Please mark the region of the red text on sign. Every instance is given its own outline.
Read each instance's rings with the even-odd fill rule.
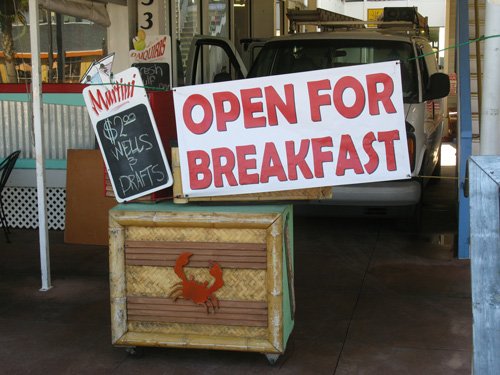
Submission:
[[[394,91],[394,84],[391,77],[384,73],[366,74],[366,90],[357,78],[350,76],[345,76],[339,79],[332,88],[332,84],[330,80],[326,79],[315,81],[311,81],[307,83],[311,117],[311,121],[318,122],[322,120],[321,113],[321,108],[327,106],[334,106],[336,111],[344,118],[351,119],[358,117],[364,111],[366,101],[368,101],[369,114],[373,116],[380,114],[379,104],[382,104],[386,113],[395,113],[396,110],[392,101],[391,97]],[[351,90],[354,95],[354,102],[350,105],[345,104],[344,95],[346,90]]]
[[[235,121],[243,114],[244,122],[244,127],[248,129],[278,125],[278,112],[291,124],[297,123],[297,117],[295,105],[294,88],[292,84],[288,84],[283,86],[285,96],[283,99],[273,87],[269,86],[262,88],[255,88],[243,89],[239,91],[239,98],[235,93],[228,91],[215,92],[212,96],[213,108],[209,99],[200,94],[194,94],[189,96],[184,103],[182,110],[183,118],[185,125],[190,132],[197,135],[205,134],[212,126],[215,118],[216,128],[218,132],[226,132],[228,124]],[[193,119],[193,114],[195,109],[201,113],[201,118],[198,122]],[[264,113],[264,106],[266,110]]]
[[[265,184],[274,179],[281,182],[294,181],[300,178],[309,179],[320,179],[325,177],[325,172],[329,168],[335,170],[335,175],[342,176],[349,170],[357,175],[374,173],[380,166],[381,157],[374,146],[374,142],[382,143],[384,152],[383,157],[386,161],[385,171],[396,171],[396,164],[394,142],[399,140],[399,131],[393,131],[369,132],[363,137],[362,146],[356,144],[348,134],[343,134],[340,138],[338,146],[334,144],[332,137],[302,139],[298,144],[291,140],[285,141],[285,154],[284,159],[279,153],[275,144],[271,142],[265,143],[261,156],[254,145],[245,145],[237,146],[234,150],[228,147],[212,148],[210,153],[203,150],[193,150],[187,152],[187,164],[189,168],[189,182],[191,190],[203,190],[211,187],[220,188],[232,186]],[[362,159],[369,159],[362,163]]]

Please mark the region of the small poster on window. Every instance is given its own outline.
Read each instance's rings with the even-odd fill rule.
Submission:
[[[114,59],[114,52],[108,55],[97,61],[95,61],[89,66],[87,70],[82,76],[80,83],[85,84],[107,84],[111,83],[112,67]]]

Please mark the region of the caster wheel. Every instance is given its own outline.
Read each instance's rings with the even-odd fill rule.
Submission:
[[[278,360],[280,355],[278,354],[265,354],[266,357],[270,365],[275,365]]]
[[[138,358],[142,357],[142,356],[144,352],[143,348],[133,347],[128,347],[124,349],[128,355],[132,357]]]

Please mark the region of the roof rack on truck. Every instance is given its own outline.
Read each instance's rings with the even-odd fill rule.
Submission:
[[[297,33],[299,25],[308,25],[321,27],[321,31],[333,30],[336,28],[364,28],[366,23],[362,20],[319,8],[313,10],[305,9],[307,10],[290,10],[287,12],[287,16],[290,22],[289,33]]]
[[[366,21],[347,16],[319,8],[315,10],[291,10],[286,13],[290,23],[289,33],[298,33],[300,25],[306,25],[317,26],[322,31],[333,31],[341,29],[345,30],[360,29],[360,28],[368,30],[373,29],[384,29],[396,32],[412,33],[430,38],[430,36],[427,18],[423,16],[418,12],[416,7],[385,7],[380,20],[374,21]]]

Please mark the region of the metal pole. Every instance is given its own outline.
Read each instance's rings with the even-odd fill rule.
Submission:
[[[470,254],[469,250],[470,238],[470,234],[469,199],[466,193],[468,184],[466,167],[468,158],[471,154],[472,148],[472,120],[470,94],[470,65],[469,46],[465,43],[469,40],[468,19],[468,2],[461,0],[456,2],[457,18],[457,35],[458,43],[461,45],[457,52],[458,71],[458,105],[459,117],[457,159],[458,179],[458,258],[463,259],[469,258]]]
[[[64,73],[65,69],[64,70],[65,64],[65,57],[63,48],[62,31],[62,24],[63,22],[61,14],[56,13],[56,34],[57,56],[57,61],[58,83],[64,83],[65,81]]]
[[[500,95],[499,91],[500,87],[500,73],[498,67],[498,63],[500,60],[500,37],[487,38],[484,42],[484,78],[482,89],[481,119],[480,152],[481,155],[500,155]],[[491,36],[500,35],[500,1],[496,0],[487,0],[485,11],[485,36]]]
[[[53,56],[53,41],[52,24],[51,15],[52,11],[46,10],[47,17],[48,23],[48,55],[48,65],[47,69],[48,75],[48,82],[51,83],[53,82],[52,78]]]
[[[35,141],[36,169],[37,192],[38,204],[39,230],[40,251],[41,273],[41,280],[42,284],[41,291],[48,291],[51,287],[49,247],[46,206],[45,181],[44,156],[42,130],[42,98],[40,51],[39,24],[39,12],[37,0],[29,0],[30,41],[31,46],[32,66],[32,91],[33,121]]]

